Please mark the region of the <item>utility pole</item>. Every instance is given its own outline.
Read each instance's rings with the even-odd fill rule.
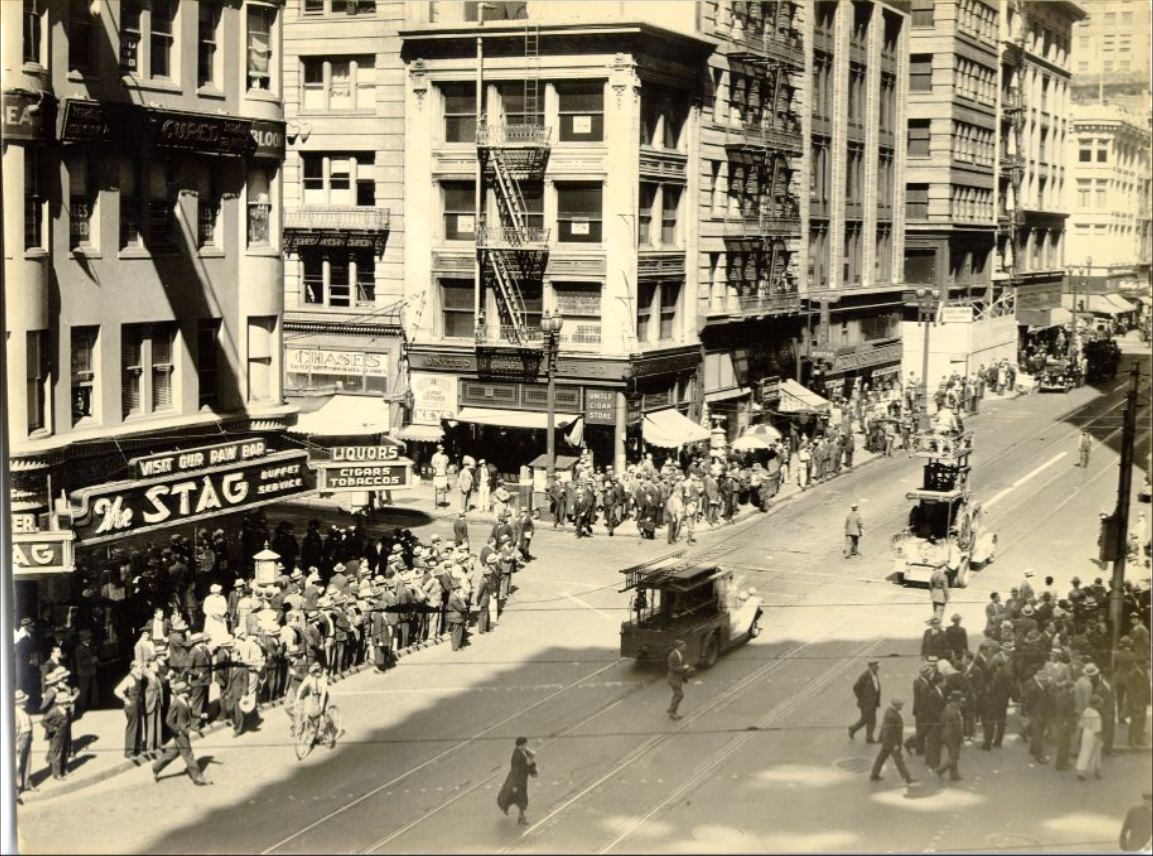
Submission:
[[[1123,607],[1123,588],[1128,548],[1129,510],[1131,499],[1131,486],[1140,375],[1140,363],[1132,365],[1130,376],[1130,388],[1127,394],[1123,418],[1123,427],[1117,500],[1114,516],[1116,528],[1116,551],[1113,558],[1113,572],[1110,605],[1111,633],[1111,647],[1114,661],[1122,629]]]

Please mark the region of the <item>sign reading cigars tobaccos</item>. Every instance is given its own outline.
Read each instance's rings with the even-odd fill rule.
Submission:
[[[322,492],[330,492],[405,489],[411,487],[411,476],[412,462],[399,456],[400,446],[348,446],[331,448],[331,460],[313,460],[319,472],[318,489]]]
[[[145,532],[179,523],[186,523],[221,514],[234,512],[309,492],[314,488],[315,475],[308,465],[308,453],[302,450],[273,453],[255,460],[239,460],[234,463],[187,471],[178,471],[156,478],[138,482],[125,482],[82,489],[73,493],[73,500],[80,506],[72,529],[83,543],[96,543],[127,534]],[[177,457],[203,452],[208,460],[214,447],[177,453]],[[156,456],[158,461],[172,456]]]

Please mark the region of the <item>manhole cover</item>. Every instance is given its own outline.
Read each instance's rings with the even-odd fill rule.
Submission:
[[[997,849],[1003,849],[1018,848],[1016,849],[1039,847],[1041,843],[1040,840],[1023,835],[1010,833],[995,833],[987,836],[986,841],[990,848]]]
[[[716,843],[735,842],[746,837],[746,832],[740,828],[729,826],[708,824],[695,827],[692,831],[693,837],[699,841]]]
[[[843,758],[834,762],[834,766],[838,768],[849,772],[860,773],[868,771],[871,767],[873,762],[867,758],[853,757],[851,758]]]

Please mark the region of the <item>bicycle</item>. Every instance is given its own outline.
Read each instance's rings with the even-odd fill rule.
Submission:
[[[339,708],[333,704],[329,704],[325,710],[316,717],[308,717],[302,724],[299,731],[296,735],[294,748],[298,760],[303,760],[317,743],[325,743],[330,750],[335,747],[338,737],[343,733],[341,713]]]

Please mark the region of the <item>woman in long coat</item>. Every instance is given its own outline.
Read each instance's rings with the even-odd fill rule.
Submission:
[[[506,816],[511,805],[517,806],[519,814],[517,822],[521,825],[529,825],[525,814],[528,804],[527,786],[529,777],[538,775],[534,752],[527,747],[527,738],[518,736],[510,763],[510,770],[497,798],[497,804]]]

